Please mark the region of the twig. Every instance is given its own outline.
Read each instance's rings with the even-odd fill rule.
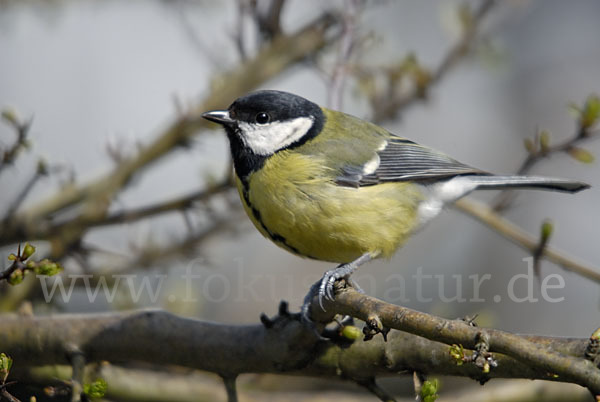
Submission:
[[[0,396],[10,402],[21,402],[20,400],[9,393],[6,389],[7,388],[2,387],[2,389],[0,389]]]
[[[468,54],[471,46],[477,36],[478,30],[481,22],[494,6],[496,2],[495,0],[483,0],[478,7],[473,13],[471,22],[464,27],[463,33],[459,41],[446,53],[441,62],[432,72],[426,88],[415,86],[412,90],[397,97],[389,97],[383,102],[379,102],[375,109],[372,120],[375,122],[381,122],[387,119],[392,119],[396,117],[398,113],[413,103],[420,100],[424,99],[424,92],[440,81],[464,56]]]
[[[245,33],[246,19],[249,14],[250,10],[250,0],[237,0],[237,16],[236,31],[232,35],[237,50],[241,60],[243,63],[248,57],[244,41]]]
[[[24,272],[29,269],[24,262],[27,258],[22,257],[21,249],[21,245],[19,243],[18,248],[16,255],[14,255],[14,259],[10,266],[1,272],[0,273],[0,282],[4,280],[8,280],[15,271],[20,270]]]
[[[228,402],[237,402],[238,400],[236,386],[236,380],[237,376],[224,376],[222,377],[227,394],[227,398]]]
[[[153,367],[135,368],[130,365],[120,366],[106,362],[96,364],[89,364],[86,368],[87,378],[103,378],[108,385],[105,396],[101,400],[138,402],[159,401],[178,401],[182,402],[209,401],[223,400],[223,382],[213,375],[196,371],[184,370],[172,367]],[[71,380],[72,368],[66,365],[46,365],[48,366],[28,367],[14,371],[16,377],[29,384],[40,384],[44,386],[54,383],[61,386]],[[63,391],[66,397],[68,393]]]
[[[497,213],[490,207],[485,204],[470,198],[464,198],[453,204],[457,209],[475,218],[491,228],[512,242],[522,247],[531,253],[535,253],[539,245],[538,239],[520,228]],[[591,266],[579,261],[559,250],[551,246],[546,246],[543,251],[542,257],[559,265],[569,271],[574,272],[600,284],[600,268]]]
[[[23,202],[29,193],[40,179],[48,175],[48,171],[46,165],[44,161],[40,160],[34,174],[26,183],[10,205],[5,213],[3,220],[5,222],[9,220]]]
[[[461,320],[447,320],[403,307],[386,303],[347,287],[336,292],[335,301],[325,303],[326,314],[320,309],[317,295],[313,300],[311,313],[314,320],[327,322],[332,314],[348,315],[366,321],[372,320],[374,316],[386,327],[408,332],[432,340],[445,343],[449,345],[457,344],[475,350],[484,334],[486,345],[486,351],[505,354],[528,366],[545,370],[548,377],[557,376],[563,380],[585,386],[595,395],[600,395],[600,370],[592,363],[584,358],[583,352],[578,357],[568,356],[549,349],[545,345],[537,343],[520,336],[494,329],[485,329],[471,326]],[[488,371],[483,370],[479,379],[487,379],[487,375],[499,367],[495,367]]]
[[[264,40],[270,40],[278,35],[282,33],[281,24],[281,14],[286,1],[284,0],[271,0],[266,12],[259,13],[257,8],[255,6],[255,16],[259,30]]]
[[[413,373],[413,383],[415,395],[415,401],[420,402],[422,401],[421,395],[421,391],[424,383],[425,383],[426,379],[425,375],[416,371],[414,372]]]
[[[536,247],[532,254],[533,258],[533,270],[535,275],[539,277],[541,270],[541,259],[547,246],[553,231],[553,225],[551,221],[547,219],[542,223],[540,233],[540,238]]]
[[[83,385],[85,366],[85,358],[83,352],[76,347],[74,347],[69,353],[72,369],[72,391],[71,402],[81,402],[82,398],[81,398],[83,391]]]
[[[375,378],[371,378],[366,379],[362,380],[358,380],[357,383],[362,386],[374,395],[381,401],[386,402],[394,402],[397,400],[394,398],[377,384]]]
[[[527,174],[537,163],[557,153],[568,153],[573,147],[581,142],[597,137],[599,131],[592,131],[584,129],[580,126],[572,137],[558,144],[545,147],[538,150],[531,150],[523,161],[518,169],[516,174],[521,175]],[[516,192],[509,190],[505,190],[497,195],[491,203],[495,211],[503,211],[507,209],[514,200]]]
[[[190,3],[178,2],[169,9],[174,9],[180,22],[177,25],[181,27],[184,33],[198,53],[206,61],[210,63],[213,68],[219,68],[224,64],[223,61],[218,58],[218,54],[208,47],[204,41],[205,39],[209,42],[210,38],[204,38],[197,32],[191,21],[188,17],[191,11],[185,8]]]
[[[116,224],[131,223],[143,219],[169,212],[187,209],[195,203],[204,201],[216,195],[226,192],[232,188],[232,184],[228,181],[224,181],[205,189],[199,190],[188,195],[157,203],[152,205],[134,209],[116,212],[110,215],[104,220],[96,222],[91,226],[106,226]]]
[[[3,111],[2,116],[15,131],[17,137],[12,146],[7,149],[2,151],[2,155],[0,159],[0,174],[3,169],[9,165],[13,164],[21,149],[27,145],[27,137],[33,121],[33,117],[22,123],[13,112]]]
[[[211,237],[235,228],[235,224],[239,222],[239,218],[233,214],[229,214],[228,218],[216,218],[210,223],[203,227],[201,231],[187,235],[182,240],[173,242],[160,247],[155,245],[141,249],[139,255],[132,261],[126,262],[126,267],[142,267],[156,264],[169,258],[184,255],[190,255],[201,244]]]
[[[337,110],[342,110],[342,103],[344,86],[348,73],[348,66],[356,40],[356,21],[357,17],[359,0],[346,0],[344,3],[345,7],[342,16],[342,36],[339,42],[338,54],[331,78],[328,96],[328,107]]]
[[[19,261],[13,261],[13,263],[7,268],[1,272],[0,273],[0,282],[4,280],[5,280],[9,279],[13,272],[14,272],[19,269],[25,270],[26,268],[25,264]]]

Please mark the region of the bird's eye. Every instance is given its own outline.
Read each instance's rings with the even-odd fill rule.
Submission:
[[[263,112],[261,112],[257,114],[255,118],[256,123],[263,125],[268,123],[270,121],[270,117],[267,113]]]

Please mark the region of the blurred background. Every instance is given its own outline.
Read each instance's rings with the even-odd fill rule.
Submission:
[[[74,183],[83,184],[108,173],[160,135],[177,118],[203,101],[220,82],[224,73],[257,54],[263,40],[250,11],[252,2],[187,0],[153,1],[5,1],[0,2],[0,107],[32,121],[29,147],[0,176],[0,217],[10,208],[43,157],[51,173],[38,181],[16,211],[24,211]],[[228,190],[182,211],[174,211],[131,222],[96,226],[86,230],[77,249],[59,256],[65,268],[61,275],[68,289],[68,275],[90,275],[94,287],[100,275],[107,275],[109,287],[115,283],[115,275],[130,275],[114,286],[114,298],[101,290],[92,302],[80,276],[71,297],[44,297],[39,279],[31,277],[21,286],[0,288],[0,307],[5,311],[17,310],[26,301],[35,313],[108,311],[155,306],[183,315],[228,323],[256,323],[260,313],[274,314],[282,298],[296,311],[309,287],[333,266],[327,263],[305,260],[290,254],[262,238],[242,212],[236,193]],[[569,103],[581,105],[590,94],[599,93],[600,38],[600,3],[594,0],[500,1],[486,16],[471,51],[428,92],[427,100],[409,105],[398,118],[379,119],[388,130],[444,152],[465,163],[496,173],[514,173],[527,155],[523,141],[546,129],[555,144],[575,136],[578,119],[569,113]],[[600,301],[597,283],[544,261],[538,278],[514,280],[515,275],[527,273],[529,253],[462,213],[450,209],[410,240],[390,261],[377,261],[361,268],[354,277],[369,295],[448,318],[479,314],[478,324],[521,333],[586,337],[598,326]],[[288,0],[281,13],[281,31],[293,33],[328,11],[350,18],[354,46],[345,58],[343,42],[335,41],[323,51],[263,83],[260,88],[285,90],[368,120],[375,115],[366,83],[357,72],[395,67],[413,53],[423,68],[434,69],[460,37],[463,28],[457,14],[463,1],[346,1]],[[593,267],[599,267],[598,238],[600,196],[598,163],[582,163],[566,153],[557,153],[535,165],[531,173],[577,179],[592,184],[592,188],[575,196],[523,190],[502,215],[536,237],[545,218],[555,225],[550,244]],[[178,147],[140,172],[110,204],[110,214],[157,204],[198,191],[229,177],[228,141],[221,130],[202,129],[183,147]],[[540,292],[540,283],[549,275],[558,274],[565,285],[548,291],[551,301]],[[15,138],[7,124],[0,126],[0,145],[4,150]],[[331,78],[343,60],[344,84],[335,94]],[[56,252],[49,241],[31,239],[41,256]],[[600,152],[600,141],[592,139],[580,145],[595,156]],[[17,248],[14,242],[0,249],[3,259]],[[474,295],[474,278],[489,276]],[[475,194],[478,199],[491,202],[496,193]],[[510,286],[517,297],[533,296],[527,301],[510,300]],[[218,222],[219,229],[198,235]],[[414,274],[423,273],[421,287]],[[48,289],[60,277],[47,280]]]

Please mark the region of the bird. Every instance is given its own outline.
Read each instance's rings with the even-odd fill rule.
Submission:
[[[590,187],[585,183],[569,179],[516,175],[495,175],[460,162],[443,153],[396,135],[377,125],[345,113],[328,109],[295,94],[273,90],[259,90],[238,98],[226,110],[214,110],[203,113],[202,117],[223,127],[229,140],[237,188],[245,211],[261,234],[289,252],[307,258],[340,264],[325,273],[309,292],[302,308],[303,315],[308,315],[312,293],[316,294],[322,309],[324,299],[334,300],[334,283],[341,278],[350,280],[350,275],[360,266],[376,258],[389,258],[416,232],[440,213],[443,208],[475,190],[525,188],[575,193]]]

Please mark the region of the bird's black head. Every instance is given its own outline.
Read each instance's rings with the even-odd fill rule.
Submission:
[[[237,175],[243,179],[252,172],[260,168],[268,157],[282,150],[298,147],[317,135],[323,128],[325,118],[320,106],[299,96],[286,92],[270,90],[264,90],[251,93],[234,101],[226,111],[211,111],[203,114],[204,118],[223,125],[228,135],[230,141],[232,154]]]

